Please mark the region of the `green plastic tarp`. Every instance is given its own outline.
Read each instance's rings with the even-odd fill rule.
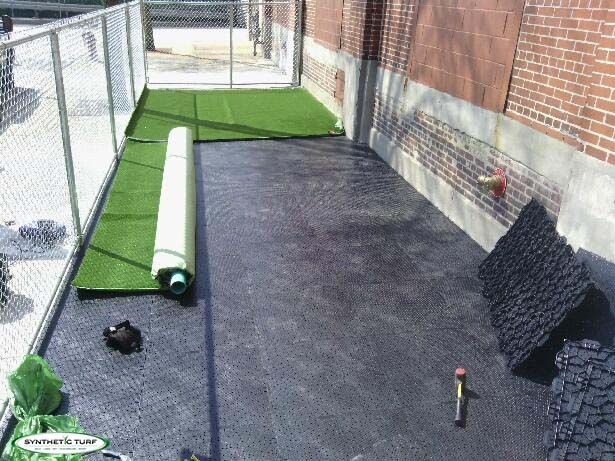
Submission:
[[[62,397],[60,392],[63,382],[53,371],[44,359],[36,355],[27,355],[21,364],[8,378],[9,389],[13,396],[11,403],[11,409],[15,417],[20,421],[30,416],[51,414],[61,403]]]
[[[61,404],[62,396],[60,392],[63,382],[53,371],[44,359],[36,355],[26,355],[22,363],[8,378],[8,386],[13,396],[10,403],[12,412],[19,422],[16,426],[10,439],[7,443],[2,454],[2,461],[78,461],[82,459],[82,455],[55,455],[31,453],[14,446],[13,442],[21,437],[46,432],[74,432],[83,433],[83,429],[79,425],[76,418],[65,415],[54,416],[50,415]]]
[[[40,454],[29,452],[13,446],[13,442],[18,439],[25,436],[41,433],[52,432],[74,432],[83,433],[83,429],[78,424],[77,418],[66,415],[51,416],[51,415],[31,416],[17,424],[11,437],[4,450],[2,459],[9,461],[81,461],[82,455],[60,455]]]

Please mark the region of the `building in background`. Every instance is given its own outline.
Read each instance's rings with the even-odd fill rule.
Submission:
[[[17,24],[40,24],[81,14],[90,12],[101,8],[105,0],[0,0],[0,14],[8,15],[14,18]]]

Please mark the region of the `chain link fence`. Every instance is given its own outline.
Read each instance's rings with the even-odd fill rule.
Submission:
[[[146,45],[148,84],[223,87],[246,86],[259,87],[299,85],[300,30],[302,9],[300,0],[277,0],[210,1],[206,2],[173,0],[169,1],[145,0],[143,14]]]
[[[6,375],[18,365],[24,354],[38,349],[54,307],[65,283],[83,236],[93,221],[95,209],[120,153],[126,126],[145,85],[145,69],[141,2],[136,1],[25,31],[0,37],[0,245],[0,413],[5,415],[3,425],[7,422],[6,406],[7,400]]]

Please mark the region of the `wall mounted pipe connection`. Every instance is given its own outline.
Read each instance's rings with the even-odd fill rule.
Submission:
[[[486,192],[491,192],[492,196],[498,198],[504,195],[507,186],[507,182],[506,177],[504,171],[500,168],[496,168],[491,176],[478,176],[477,183],[482,190]]]

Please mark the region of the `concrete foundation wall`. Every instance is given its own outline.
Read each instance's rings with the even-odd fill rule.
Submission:
[[[615,262],[615,166],[607,166],[602,162],[592,157],[579,153],[574,157],[567,188],[563,198],[562,206],[558,222],[558,231],[567,237],[570,244],[577,250],[581,248],[601,256],[611,262]]]

